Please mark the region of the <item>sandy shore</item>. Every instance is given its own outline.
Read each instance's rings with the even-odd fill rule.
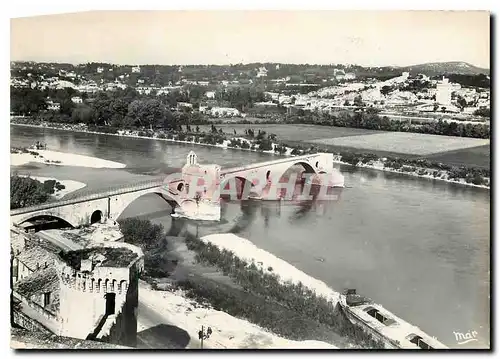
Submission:
[[[152,290],[147,283],[140,282],[139,297],[140,304],[155,312],[155,322],[162,322],[174,325],[186,331],[191,339],[187,347],[194,349],[199,349],[198,332],[202,326],[211,327],[212,335],[204,343],[204,348],[223,349],[337,349],[337,347],[321,341],[296,341],[288,340],[271,333],[260,327],[249,322],[232,316],[224,312],[202,306],[184,296],[182,291],[173,292]],[[141,332],[157,324],[143,321],[139,312],[137,331]]]
[[[56,199],[60,199],[66,195],[82,188],[86,187],[86,184],[84,183],[72,180],[60,180],[56,178],[48,177],[33,176],[23,175],[18,175],[21,177],[29,177],[33,179],[37,180],[43,183],[48,180],[54,180],[60,183],[66,187],[61,190],[55,189],[55,193],[51,196]]]
[[[97,168],[123,168],[127,166],[121,163],[88,156],[59,152],[48,150],[36,150],[39,154],[39,156],[28,153],[11,153],[11,166],[20,166],[32,162],[42,163],[51,165],[70,166]]]

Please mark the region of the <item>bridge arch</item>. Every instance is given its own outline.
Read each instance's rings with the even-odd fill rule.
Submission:
[[[268,183],[264,192],[269,200],[270,199],[289,198],[289,196],[297,196],[301,194],[307,181],[311,181],[314,177],[316,175],[320,173],[319,162],[314,158],[312,164],[308,161],[301,161],[291,162],[276,168],[274,172],[272,172],[268,179]],[[292,190],[292,193],[287,192]],[[279,188],[276,187],[280,184]]]
[[[61,216],[55,215],[51,213],[35,213],[33,214],[28,214],[19,221],[17,221],[17,224],[20,225],[30,221],[30,222],[42,220],[57,220],[61,226],[59,227],[76,227],[76,225],[69,219],[64,218]]]
[[[241,176],[229,176],[220,181],[220,198],[224,200],[236,200],[247,199],[252,196],[260,196],[260,193],[257,192],[258,190],[257,186],[253,183],[251,179]]]
[[[148,194],[153,193],[161,198],[168,203],[171,208],[172,214],[176,207],[180,206],[179,200],[173,195],[169,195],[166,191],[163,191],[159,189],[154,189],[152,190],[142,191],[129,193],[116,196],[112,196],[110,199],[110,204],[111,210],[110,217],[116,221],[127,208],[134,202],[141,197]]]

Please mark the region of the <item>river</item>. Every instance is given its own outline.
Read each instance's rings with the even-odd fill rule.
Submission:
[[[486,190],[373,170],[340,166],[347,188],[343,190],[339,200],[308,208],[297,204],[279,205],[275,202],[244,206],[236,202],[224,205],[221,224],[197,225],[200,234],[232,231],[339,291],[346,287],[353,288],[451,347],[460,348],[454,333],[477,332],[478,341],[467,344],[467,348],[489,347],[490,327],[490,192]],[[179,144],[163,141],[69,132],[57,130],[11,126],[11,146],[28,146],[37,140],[47,143],[47,149],[98,157],[127,164],[125,169],[95,169],[31,164],[14,169],[21,173],[87,182],[87,190],[94,190],[144,179],[148,176],[159,176],[183,165],[190,149],[197,153],[200,162],[215,163],[227,167],[267,160],[273,155],[203,146]],[[173,233],[187,220],[171,219],[169,206],[155,195],[146,195],[138,199],[127,208],[122,217],[141,216],[162,224]]]

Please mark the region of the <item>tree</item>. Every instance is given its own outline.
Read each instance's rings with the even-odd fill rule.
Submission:
[[[461,96],[458,96],[457,99],[457,103],[461,110],[462,112],[463,110],[467,105],[467,101]]]
[[[148,250],[153,248],[157,248],[165,239],[163,233],[163,226],[160,224],[153,224],[148,220],[143,220],[136,218],[129,218],[119,221],[120,231],[123,233],[125,242],[139,246],[144,250]]]
[[[488,118],[490,118],[491,114],[490,113],[490,109],[488,108],[481,108],[474,111],[474,115],[483,117]]]
[[[45,186],[40,182],[29,177],[21,177],[15,174],[10,176],[10,203],[11,209],[20,208],[35,205],[46,202],[49,198],[50,194],[47,190],[48,187]]]
[[[47,109],[47,107],[44,94],[40,90],[28,88],[19,88],[11,87],[10,98],[10,111],[16,114],[22,115],[26,115],[35,114]]]
[[[144,254],[144,265],[146,275],[157,277],[164,277],[168,275],[168,272],[166,268],[168,264],[168,260],[163,256],[168,243],[165,236],[163,226],[160,224],[154,224],[147,220],[143,220],[136,218],[128,218],[119,221],[120,231],[123,233],[125,242],[138,246],[141,248]]]
[[[383,86],[380,90],[381,94],[385,96],[391,92],[392,91],[392,87],[390,86],[384,85],[386,86]]]
[[[128,106],[128,116],[135,120],[136,123],[140,126],[148,127],[151,129],[161,126],[165,127],[172,127],[173,123],[171,123],[172,115],[168,109],[161,102],[156,99],[147,99],[145,100],[135,100]]]
[[[364,105],[364,103],[363,103],[361,95],[357,95],[354,99],[354,102],[353,102],[355,106],[359,106],[360,107]]]
[[[83,105],[83,104],[76,107],[72,110],[71,118],[73,123],[79,123],[90,124],[94,122],[94,112],[92,108],[86,105]]]

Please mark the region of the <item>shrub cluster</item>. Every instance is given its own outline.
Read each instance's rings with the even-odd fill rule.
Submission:
[[[205,243],[194,236],[189,235],[186,239],[187,247],[196,252],[196,259],[200,262],[216,266],[226,275],[230,277],[245,290],[259,295],[267,300],[276,302],[293,311],[330,327],[339,334],[347,337],[357,344],[365,347],[376,348],[383,347],[383,344],[375,340],[360,327],[353,324],[347,320],[339,320],[339,316],[333,314],[340,309],[335,307],[326,298],[317,295],[311,290],[300,283],[296,284],[288,282],[282,283],[276,274],[264,272],[263,268],[259,268],[253,263],[249,264],[235,256],[232,252],[225,250],[220,250],[214,245]]]

